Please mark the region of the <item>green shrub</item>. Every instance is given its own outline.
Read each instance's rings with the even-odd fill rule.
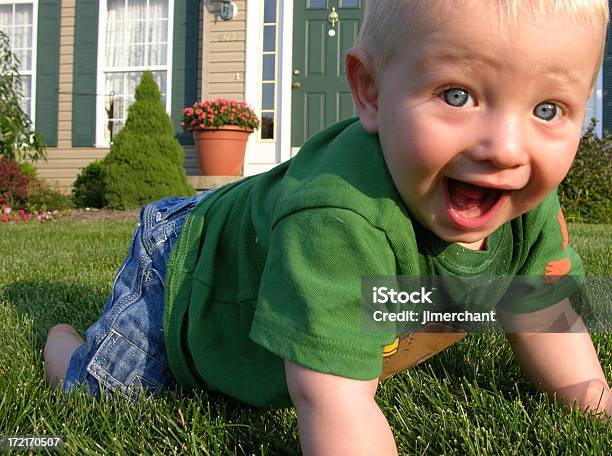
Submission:
[[[605,132],[601,139],[594,132],[596,121],[594,118],[582,138],[573,164],[568,174],[559,187],[558,192],[560,201],[566,220],[587,223],[612,223],[612,134]]]
[[[26,209],[31,213],[42,212],[56,210],[63,210],[71,208],[74,206],[70,197],[50,188],[46,181],[39,178],[34,178],[30,183],[28,187],[28,196],[26,205]]]
[[[196,192],[188,182],[183,168],[184,154],[182,147],[175,138],[174,128],[160,100],[160,92],[151,72],[145,71],[135,94],[135,103],[130,106],[125,125],[115,138],[109,154],[106,158],[102,175],[105,197],[112,208],[127,209],[141,206],[149,202],[168,196],[189,196]]]
[[[29,162],[20,162],[19,166],[22,172],[27,176],[33,179],[37,177],[38,174],[35,166]]]
[[[77,177],[73,186],[72,193],[72,199],[76,207],[89,207],[100,208],[105,207],[108,203],[105,197],[105,192],[104,188],[103,175],[105,164],[105,159],[100,159],[92,162],[85,168],[81,172]]]

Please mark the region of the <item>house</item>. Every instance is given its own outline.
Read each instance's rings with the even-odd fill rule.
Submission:
[[[335,121],[355,114],[351,95],[343,73],[343,54],[356,41],[364,0],[313,0],[295,1],[261,0],[0,0],[0,29],[9,35],[14,50],[20,58],[25,90],[24,106],[47,143],[48,163],[38,163],[39,174],[64,192],[69,192],[76,175],[90,162],[107,154],[110,142],[122,126],[142,70],[151,69],[160,85],[164,101],[185,151],[185,170],[195,188],[207,188],[223,183],[224,179],[205,179],[200,175],[190,134],[181,130],[182,109],[198,99],[224,97],[247,101],[263,119],[262,128],[250,137],[245,164],[245,176],[264,171],[292,157],[308,136]],[[608,52],[586,115],[599,119],[599,131],[612,128],[612,98],[607,97],[607,89],[612,83],[612,54]],[[334,25],[329,20],[333,7],[340,19]]]

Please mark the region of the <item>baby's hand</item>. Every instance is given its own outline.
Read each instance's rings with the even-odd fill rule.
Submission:
[[[549,261],[545,268],[545,283],[554,283],[558,281],[561,276],[568,274],[571,268],[571,263],[569,258],[562,258],[564,259]]]

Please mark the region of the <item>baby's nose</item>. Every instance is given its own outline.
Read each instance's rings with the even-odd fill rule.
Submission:
[[[478,142],[471,151],[471,157],[477,161],[489,161],[496,167],[502,169],[521,167],[529,163],[529,156],[525,129],[520,120],[508,115],[503,116],[493,117],[483,125]]]

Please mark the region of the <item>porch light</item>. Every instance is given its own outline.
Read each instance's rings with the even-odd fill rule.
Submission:
[[[222,0],[222,4],[220,9],[219,14],[223,20],[230,20],[234,18],[238,13],[238,8],[237,4],[233,1],[229,0]]]

